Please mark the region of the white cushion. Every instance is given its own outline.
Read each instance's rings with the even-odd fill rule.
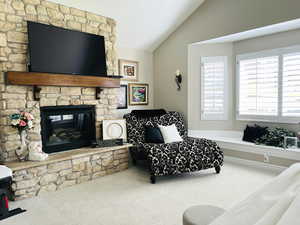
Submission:
[[[183,140],[178,131],[175,125],[176,124],[173,124],[169,126],[164,126],[158,125],[159,128],[161,132],[164,139],[164,143],[168,143],[177,142],[183,141]]]

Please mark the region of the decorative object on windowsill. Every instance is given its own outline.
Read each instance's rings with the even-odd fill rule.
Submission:
[[[12,127],[18,129],[20,136],[21,146],[16,150],[16,154],[19,160],[21,161],[30,160],[32,157],[33,152],[34,152],[38,151],[40,156],[40,160],[37,161],[45,160],[48,156],[47,154],[42,152],[40,148],[39,150],[33,148],[31,144],[29,149],[29,141],[27,138],[27,130],[29,130],[33,128],[33,122],[34,118],[32,114],[28,112],[19,112],[21,113],[16,113],[9,116],[11,121],[10,123]],[[32,144],[35,142],[31,143]]]
[[[180,70],[179,69],[177,70],[176,71],[175,81],[177,85],[177,90],[180,91],[181,90],[182,76]]]
[[[123,76],[122,80],[133,81],[138,81],[139,63],[140,62],[130,60],[120,59],[119,60],[119,73],[122,77]]]
[[[148,84],[130,83],[129,84],[129,104],[132,105],[147,105],[149,104],[148,100],[149,90],[149,86]]]
[[[277,127],[275,128],[268,128],[267,130],[267,134],[266,134],[259,138],[255,140],[255,143],[265,145],[279,147],[284,148],[284,137],[296,137],[296,133],[292,131],[282,128]]]
[[[118,105],[117,109],[126,109],[128,108],[127,99],[127,85],[120,85],[120,90],[118,98]]]
[[[296,137],[291,137],[285,136],[284,139],[284,148],[287,149],[297,149],[298,147],[298,138]]]

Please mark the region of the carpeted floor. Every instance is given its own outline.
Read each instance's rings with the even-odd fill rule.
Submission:
[[[11,203],[11,208],[20,207],[27,209],[26,213],[1,221],[0,225],[95,225],[178,225],[182,224],[182,214],[186,208],[193,205],[202,204],[210,204],[228,208],[262,186],[278,173],[274,171],[254,168],[231,163],[226,163],[219,175],[215,174],[213,169],[199,172],[194,174],[160,178],[155,185],[149,183],[149,177],[147,173],[144,169],[133,167],[123,172],[101,178],[97,180],[75,186],[59,191],[45,194],[41,196],[21,201]]]

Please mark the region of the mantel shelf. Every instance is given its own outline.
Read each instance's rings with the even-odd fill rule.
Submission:
[[[74,75],[62,74],[54,74],[34,72],[24,72],[9,71],[7,74],[7,84],[12,85],[21,85],[44,86],[56,86],[79,87],[90,87],[113,88],[120,88],[120,77],[115,78],[111,77],[87,76]]]
[[[33,72],[24,72],[10,71],[7,72],[6,81],[8,85],[27,85],[34,86],[33,91],[34,100],[40,101],[39,93],[42,89],[37,86],[51,86],[74,87],[95,87],[96,89],[95,98],[98,99],[100,98],[100,93],[102,90],[101,88],[120,88],[120,77],[113,78],[113,77],[88,76],[75,75],[61,74],[56,74]]]

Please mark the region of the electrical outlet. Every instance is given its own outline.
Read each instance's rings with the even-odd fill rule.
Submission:
[[[264,161],[265,163],[269,163],[269,154],[268,153],[264,153]]]

